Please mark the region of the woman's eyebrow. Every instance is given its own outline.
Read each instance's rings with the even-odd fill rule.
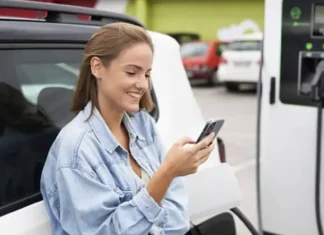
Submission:
[[[133,64],[129,64],[125,66],[128,67],[133,67],[139,70],[143,70],[144,69],[140,66]],[[149,72],[153,69],[151,68],[146,71]]]

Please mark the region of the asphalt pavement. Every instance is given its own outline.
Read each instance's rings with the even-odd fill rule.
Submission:
[[[242,191],[243,201],[239,208],[250,220],[257,229],[256,183],[255,178],[256,136],[257,104],[257,95],[255,89],[245,89],[239,92],[228,92],[223,86],[214,87],[210,87],[203,85],[192,85],[193,92],[204,116],[206,119],[215,118],[224,118],[225,122],[223,127],[219,134],[225,144],[227,161],[234,169]],[[238,235],[251,235],[243,224],[237,220]]]

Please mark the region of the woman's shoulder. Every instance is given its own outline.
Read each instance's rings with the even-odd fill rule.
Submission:
[[[87,144],[93,142],[91,135],[91,131],[88,127],[87,123],[82,121],[76,116],[72,121],[62,128],[55,140],[50,150],[50,154],[56,158],[59,165],[73,165],[79,156],[80,150],[82,153],[82,149],[86,149]]]

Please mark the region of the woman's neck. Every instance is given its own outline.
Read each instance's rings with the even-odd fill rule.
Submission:
[[[108,102],[100,102],[99,100],[100,113],[105,122],[108,126],[111,131],[111,132],[115,133],[120,131],[120,129],[122,126],[122,122],[124,114],[124,112],[115,108],[111,107],[113,105],[108,104]]]

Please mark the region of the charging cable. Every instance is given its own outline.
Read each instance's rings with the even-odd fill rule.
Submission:
[[[316,68],[316,73],[311,83],[311,98],[317,102],[317,128],[316,151],[316,161],[315,184],[315,203],[316,219],[319,235],[323,235],[323,230],[321,217],[320,192],[321,187],[320,183],[321,171],[321,150],[322,128],[322,113],[324,98],[323,94],[324,82],[324,60],[319,62]]]
[[[315,192],[315,201],[316,219],[319,235],[323,235],[323,230],[321,217],[320,192],[321,187],[320,187],[321,167],[321,144],[322,124],[322,117],[323,99],[322,99],[318,102],[317,127],[317,131],[316,152],[316,165]]]
[[[251,233],[253,235],[260,235],[258,231],[256,230],[252,224],[242,212],[237,208],[234,208],[230,210],[245,224],[245,225]]]

